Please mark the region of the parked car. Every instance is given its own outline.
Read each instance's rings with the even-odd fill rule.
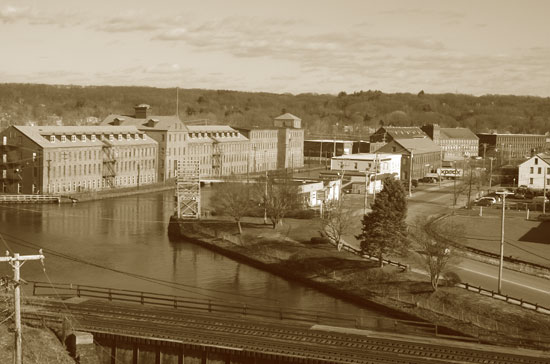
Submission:
[[[477,206],[490,206],[496,203],[497,201],[494,197],[490,197],[484,196],[485,197],[481,197],[475,200],[474,203]]]
[[[547,197],[545,196],[535,196],[532,201],[534,202],[532,203],[547,203],[549,201]]]
[[[517,191],[516,192],[512,197],[516,199],[524,199],[526,198],[525,193]]]

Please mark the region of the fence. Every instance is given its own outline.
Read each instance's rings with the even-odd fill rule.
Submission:
[[[440,330],[437,325],[425,322],[401,320],[376,316],[335,314],[325,312],[285,308],[281,307],[261,306],[251,305],[233,302],[208,300],[145,292],[61,283],[50,283],[33,281],[33,296],[47,296],[60,298],[79,297],[84,297],[102,299],[113,301],[136,303],[147,305],[203,312],[225,314],[232,314],[244,316],[312,324],[335,325],[360,329],[370,329],[426,336],[441,336]],[[458,338],[468,340],[467,336]]]
[[[412,293],[405,293],[397,291],[388,293],[388,298],[397,302],[436,313],[441,316],[468,323],[471,329],[469,334],[477,338],[482,342],[486,341],[490,341],[489,338],[506,337],[515,344],[519,345],[524,344],[528,346],[534,346],[544,348],[550,348],[550,336],[544,332],[533,330],[521,330],[515,325],[506,324],[498,319],[498,312],[482,313],[470,310],[466,307],[457,309],[455,305],[447,303],[435,301],[425,298],[420,299]],[[507,302],[511,302],[518,299],[509,297]],[[538,310],[548,310],[540,305]],[[475,291],[471,285],[467,285],[471,291]],[[491,292],[484,289],[480,289],[484,292]],[[496,292],[493,298],[498,299]],[[466,288],[466,284],[462,284],[462,288]],[[490,295],[487,293],[480,293],[486,295]]]
[[[491,290],[485,289],[480,286],[474,286],[467,283],[459,283],[455,286],[487,296],[504,301],[508,303],[514,304],[524,308],[530,309],[538,312],[550,315],[550,308],[542,306],[537,303],[531,303],[522,299],[520,299],[508,296],[509,295],[500,294]]]
[[[360,250],[353,247],[349,245],[344,243],[343,245],[343,249],[354,254],[373,261],[379,262],[379,258],[365,253]],[[407,271],[409,268],[409,266],[401,263],[392,261],[388,259],[382,259],[383,263],[383,264],[395,266],[403,270],[403,271]]]
[[[19,195],[0,195],[0,203],[60,203],[60,196],[36,195],[27,195],[21,194]]]

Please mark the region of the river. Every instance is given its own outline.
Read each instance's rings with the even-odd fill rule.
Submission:
[[[343,314],[380,315],[359,307],[230,259],[194,244],[183,241],[170,241],[167,234],[169,218],[173,212],[174,191],[166,191],[141,195],[75,204],[13,205],[0,205],[0,230],[2,240],[0,245],[3,249],[22,254],[36,254],[39,248],[44,248],[45,259],[43,267],[39,261],[27,261],[21,270],[21,277],[26,280],[49,281],[63,283],[74,283],[162,293],[200,298],[321,311]],[[11,267],[6,263],[0,263],[0,276],[12,276]],[[208,194],[208,189],[204,189],[202,194]]]

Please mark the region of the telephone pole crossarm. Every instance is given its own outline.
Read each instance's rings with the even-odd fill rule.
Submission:
[[[0,258],[0,262],[8,262],[13,267],[14,273],[14,304],[15,336],[15,364],[22,364],[22,341],[21,318],[20,295],[20,268],[24,262],[31,260],[39,260],[43,263],[44,256],[41,248],[38,255],[28,255],[20,256],[18,253],[14,253],[11,257],[7,251],[5,256]]]

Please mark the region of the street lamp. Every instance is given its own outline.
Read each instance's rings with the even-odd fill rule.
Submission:
[[[504,245],[504,235],[505,213],[505,208],[506,196],[512,194],[512,193],[507,191],[504,191],[500,192],[496,192],[496,194],[501,195],[502,195],[502,208],[501,227],[501,231],[500,254],[499,271],[498,278],[498,293],[501,294],[501,289],[502,273],[503,267]]]

